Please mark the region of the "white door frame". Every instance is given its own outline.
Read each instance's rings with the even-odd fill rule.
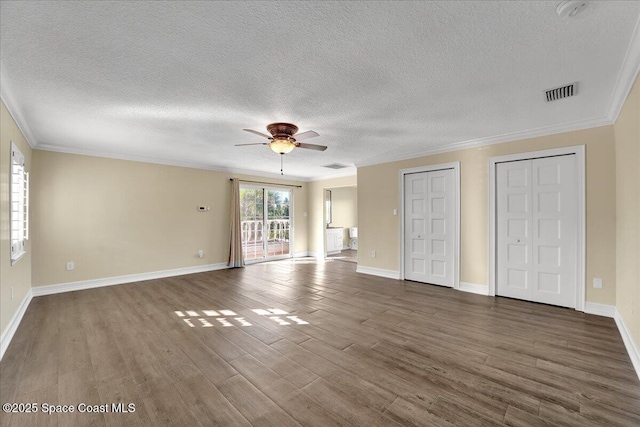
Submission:
[[[405,242],[405,232],[404,213],[405,175],[409,174],[425,172],[448,169],[453,169],[455,178],[454,188],[456,193],[455,196],[455,231],[456,235],[454,241],[454,272],[453,289],[459,289],[460,265],[460,165],[460,161],[449,163],[408,168],[399,170],[400,203],[398,213],[400,217],[399,226],[400,243],[399,246],[399,280],[405,280],[405,252],[404,248]]]
[[[489,158],[489,201],[488,205],[489,231],[488,270],[489,296],[496,296],[496,267],[497,257],[496,236],[497,228],[496,221],[497,217],[496,190],[496,167],[498,163],[572,154],[576,155],[576,180],[578,193],[577,198],[578,203],[577,210],[578,221],[577,226],[576,289],[575,309],[579,311],[585,311],[586,285],[585,279],[586,275],[586,208],[585,203],[586,199],[585,152],[585,145],[573,146],[494,157]]]

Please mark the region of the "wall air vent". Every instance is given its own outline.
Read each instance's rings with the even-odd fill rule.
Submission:
[[[570,84],[560,87],[552,89],[546,91],[546,98],[547,102],[553,101],[577,95],[577,82],[574,83]]]
[[[349,166],[347,165],[336,163],[333,164],[325,165],[322,166],[324,167],[332,169],[339,169],[348,168]]]

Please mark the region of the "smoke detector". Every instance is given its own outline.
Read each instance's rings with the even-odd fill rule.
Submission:
[[[587,7],[588,1],[583,1],[569,0],[567,1],[561,1],[557,3],[556,8],[556,12],[560,17],[564,19],[573,17]]]

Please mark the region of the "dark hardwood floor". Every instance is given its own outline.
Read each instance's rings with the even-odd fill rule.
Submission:
[[[349,249],[344,249],[338,253],[326,256],[330,259],[337,261],[343,261],[348,262],[357,263],[357,250]]]
[[[0,401],[76,405],[73,414],[1,414],[1,425],[119,426],[140,425],[200,426],[224,425],[287,426],[379,425],[474,426],[640,426],[640,385],[613,320],[571,310],[501,298],[490,298],[429,285],[396,281],[355,273],[356,264],[332,261],[318,264],[310,258],[253,265],[243,269],[225,270],[34,298],[0,366]],[[135,404],[135,412],[78,413],[78,405]]]

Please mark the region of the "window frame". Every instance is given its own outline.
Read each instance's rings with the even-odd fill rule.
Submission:
[[[13,141],[11,141],[11,151],[9,173],[10,180],[9,199],[10,221],[10,251],[11,265],[16,264],[26,253],[26,242],[29,238],[29,174],[26,170],[24,155]],[[14,207],[15,202],[18,202],[19,209],[16,211]],[[13,226],[16,222],[20,224],[17,228]],[[20,187],[15,188],[16,184]],[[18,194],[18,200],[15,199]]]

